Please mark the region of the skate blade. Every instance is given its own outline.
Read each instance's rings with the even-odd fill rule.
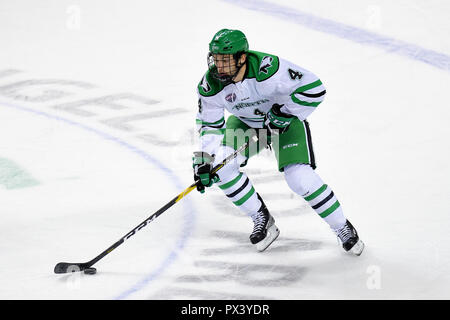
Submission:
[[[259,242],[255,244],[256,247],[259,252],[261,252],[265,250],[276,240],[280,233],[278,227],[274,224],[267,230],[267,234],[265,238]]]
[[[361,240],[357,240],[359,241],[348,251],[357,256],[359,256],[361,255],[363,251],[365,246],[363,242]]]

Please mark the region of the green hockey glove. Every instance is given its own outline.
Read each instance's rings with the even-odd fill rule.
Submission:
[[[265,124],[269,129],[272,133],[273,133],[275,129],[279,130],[280,134],[286,131],[288,128],[291,122],[294,118],[295,116],[284,113],[280,110],[283,105],[275,104],[274,104],[267,114],[266,117]]]
[[[210,187],[214,183],[218,181],[219,179],[217,175],[211,173],[212,168],[212,164],[214,160],[214,157],[205,152],[197,151],[199,152],[194,152],[193,160],[194,176],[194,180],[199,182],[197,185],[197,190],[202,193],[206,192],[205,191],[205,187]]]

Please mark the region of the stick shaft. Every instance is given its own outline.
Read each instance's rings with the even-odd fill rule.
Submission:
[[[131,236],[135,235],[136,232],[140,230],[155,219],[160,215],[171,207],[196,188],[199,181],[197,181],[191,185],[175,197],[165,205],[156,212],[149,217],[136,227],[105,251],[93,260],[91,260],[96,262],[110,252],[116,248],[126,240],[128,240]],[[248,146],[250,142],[247,142],[239,148],[232,154],[227,157],[219,164],[214,167],[211,172],[215,173],[237,156],[241,152],[245,150]]]
[[[96,263],[104,257],[110,253],[143,228],[155,219],[160,215],[171,207],[196,188],[199,181],[192,184],[154,213],[133,229],[120,239],[93,259],[88,262],[84,263],[58,263],[55,267],[55,273],[65,273],[71,267],[76,266],[81,270],[83,270],[90,267]],[[250,142],[247,142],[239,148],[232,154],[227,157],[219,164],[214,167],[211,172],[215,173],[237,156],[241,152],[243,151],[249,146]]]

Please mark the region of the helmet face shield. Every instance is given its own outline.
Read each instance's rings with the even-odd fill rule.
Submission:
[[[237,65],[237,60],[235,55],[229,54],[215,54],[210,52],[208,55],[208,67],[210,71],[212,76],[218,80],[224,82],[231,82],[232,78],[238,73],[240,66]]]

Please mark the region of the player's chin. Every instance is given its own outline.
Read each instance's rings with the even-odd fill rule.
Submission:
[[[220,81],[227,82],[231,80],[231,75],[230,75],[226,73],[219,73],[217,76],[217,77]]]

